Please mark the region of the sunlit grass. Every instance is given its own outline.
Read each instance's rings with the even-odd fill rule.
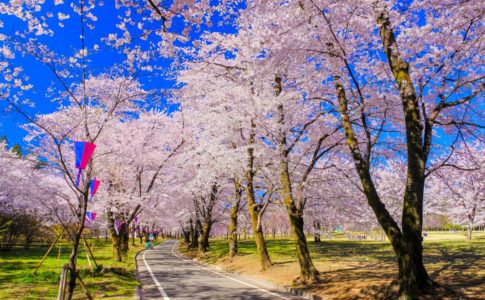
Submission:
[[[68,243],[63,243],[60,248],[56,246],[51,252],[38,271],[37,275],[33,275],[33,271],[48,248],[34,248],[30,250],[16,249],[5,252],[0,252],[0,298],[7,299],[56,299],[60,275],[63,264],[67,263],[71,252],[71,248]],[[108,297],[112,299],[132,299],[138,284],[134,272],[134,254],[145,247],[137,242],[135,248],[130,244],[130,249],[127,259],[122,262],[115,262],[112,258],[112,250],[111,241],[102,239],[98,240],[89,239],[88,243],[92,245],[93,253],[100,268],[96,271],[92,258],[91,263],[93,271],[91,274],[85,249],[81,244],[78,259],[78,266],[81,270],[81,277],[88,287],[91,294],[96,298]],[[83,289],[78,285],[75,296],[76,299],[86,299]]]
[[[343,233],[324,240],[318,244],[309,238],[308,243],[313,261],[318,269],[322,274],[322,282],[307,289],[322,296],[341,299],[364,298],[387,298],[377,294],[382,291],[382,287],[387,286],[397,277],[397,267],[394,254],[388,241],[354,240],[345,239]],[[432,278],[438,282],[454,289],[462,295],[473,298],[485,294],[485,232],[475,232],[472,241],[466,240],[465,232],[430,232],[424,243],[424,257],[426,266]],[[296,256],[294,242],[288,238],[279,238],[273,239],[270,235],[267,239],[267,247],[274,267],[266,271],[261,272],[254,240],[248,239],[239,241],[239,256],[230,260],[227,256],[229,251],[227,241],[223,238],[212,239],[210,243],[210,251],[199,259],[212,264],[217,264],[228,270],[238,273],[259,277],[281,285],[291,285],[293,280],[299,275],[299,268]],[[182,246],[181,251],[190,256],[196,256],[196,251],[188,251]]]

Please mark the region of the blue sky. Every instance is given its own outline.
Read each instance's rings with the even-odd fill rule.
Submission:
[[[115,65],[123,62],[125,56],[120,53],[121,49],[114,49],[100,40],[107,37],[109,33],[122,33],[115,25],[119,22],[118,15],[122,12],[115,9],[111,3],[94,8],[93,13],[99,19],[95,22],[89,22],[96,27],[92,30],[85,28],[85,41],[87,49],[92,49],[95,44],[99,45],[99,52],[89,51],[87,69],[87,74],[97,74],[105,72]],[[73,13],[71,8],[67,5],[44,5],[38,15],[44,15],[49,12],[54,16],[46,21],[54,32],[54,36],[38,36],[38,41],[48,46],[53,51],[62,56],[71,56],[81,50],[81,27],[80,16]],[[29,76],[29,82],[35,87],[24,94],[24,98],[28,98],[36,105],[32,109],[24,106],[30,115],[50,113],[57,109],[58,105],[50,100],[51,95],[45,95],[48,88],[53,86],[62,90],[59,83],[54,74],[46,65],[29,55],[25,56],[19,55],[11,62],[11,67],[22,66],[25,75]],[[15,112],[5,112],[5,103],[0,103],[0,136],[6,136],[10,145],[17,144],[24,145],[23,140],[26,132],[18,126],[26,122],[25,118]],[[151,73],[140,74],[139,80],[143,85],[145,89],[167,90],[175,87],[175,80],[165,77],[162,70]],[[25,30],[25,24],[17,18],[0,14],[0,20],[4,23],[4,27],[0,28],[0,32],[11,37],[15,37],[14,32]],[[219,15],[214,15],[212,21],[213,25],[210,29],[203,25],[200,31],[192,31],[191,36],[192,40],[205,31],[236,32],[232,26],[218,24],[221,19]],[[146,50],[148,43],[158,43],[158,38],[153,36],[145,41],[138,39],[129,47],[139,46]],[[153,62],[166,70],[170,69],[171,59],[165,58],[159,58]],[[182,31],[183,25],[181,19],[175,19],[170,30],[177,32]],[[59,27],[58,12],[70,14],[70,18],[62,22],[65,27]],[[80,83],[80,70],[78,70],[77,78],[73,78],[69,84]],[[155,28],[160,25],[159,24],[146,25],[145,28]],[[137,15],[133,18],[143,18]],[[0,76],[0,83],[4,79]]]
[[[35,107],[28,110],[31,115],[38,113],[48,113],[56,110],[57,105],[49,100],[46,91],[52,84],[57,85],[58,83],[53,73],[46,65],[29,55],[24,56],[20,55],[16,55],[16,59],[11,62],[14,66],[21,66],[30,78],[29,82],[35,87],[24,95],[35,103]],[[81,42],[80,37],[81,29],[79,17],[71,12],[71,18],[63,22],[64,28],[59,27],[56,16],[59,11],[56,6],[42,11],[43,14],[51,10],[54,16],[49,23],[50,28],[54,29],[54,37],[44,36],[39,37],[39,41],[45,44],[52,50],[60,54],[69,56],[78,51],[81,47]],[[6,135],[11,145],[17,143],[22,144],[26,132],[18,126],[26,122],[25,118],[18,114],[11,112],[12,113],[2,114],[2,120],[0,123],[0,136]],[[105,10],[109,7],[105,6],[98,9],[102,17],[103,25],[98,24],[96,30],[86,30],[86,43],[88,47],[92,47],[95,43],[99,44],[102,37],[106,36],[109,31],[111,26],[104,26],[109,23],[113,28],[116,21],[115,15]],[[112,49],[105,47],[105,50],[96,55],[89,67],[89,72],[94,74],[102,71],[120,60],[121,56]],[[15,31],[20,31],[25,29],[25,24],[21,21],[14,17],[8,17],[4,15],[0,15],[4,23],[4,27],[1,32],[13,38]]]
[[[121,33],[116,25],[120,11],[115,10],[110,0],[110,4],[98,7],[92,12],[98,17],[98,21],[91,23],[96,26],[94,30],[86,30],[86,45],[90,50],[96,44],[100,45],[100,51],[87,57],[91,60],[87,68],[88,74],[98,74],[104,72],[114,65],[122,62],[125,56],[120,54],[119,50],[105,45],[100,39],[107,37],[109,33]],[[72,12],[68,5],[62,5],[56,6],[44,5],[40,14],[51,12],[54,17],[48,20],[49,25],[54,31],[54,36],[44,36],[38,37],[41,42],[60,55],[70,56],[80,50],[81,46],[80,33],[81,35],[80,17]],[[46,94],[47,89],[53,84],[59,88],[59,83],[47,66],[39,62],[31,56],[25,56],[17,55],[16,59],[12,61],[13,66],[22,66],[34,88],[24,95],[35,103],[35,107],[27,110],[32,115],[54,112],[57,108],[57,104],[50,101],[50,96]],[[5,104],[0,103],[0,136],[6,136],[11,144],[24,144],[25,131],[18,127],[26,121],[22,116],[12,112],[4,113]],[[175,87],[175,82],[171,79],[164,76],[163,72],[156,71],[152,73],[144,73],[139,79],[146,89],[152,89],[167,90]],[[25,24],[14,17],[10,17],[0,14],[0,20],[4,23],[4,27],[0,29],[0,33],[12,36],[14,32],[25,29]],[[220,16],[215,15],[212,20],[213,27],[202,26],[201,31],[192,33],[192,39],[198,38],[203,31],[236,32],[232,25],[219,25]],[[159,58],[153,62],[169,71],[171,59]],[[58,12],[70,13],[71,17],[63,22],[64,27],[59,27],[57,16]],[[146,47],[147,43],[159,41],[153,36],[148,41],[136,40],[134,45]],[[181,32],[183,25],[180,19],[175,20],[171,30]],[[445,135],[440,139],[436,139],[435,142],[444,142],[448,145],[447,136]],[[79,76],[71,81],[71,83],[80,83]],[[150,24],[148,28],[155,28],[160,24]],[[420,14],[420,22],[424,22],[424,18]],[[141,15],[134,18],[141,18]],[[2,79],[0,75],[0,84]]]

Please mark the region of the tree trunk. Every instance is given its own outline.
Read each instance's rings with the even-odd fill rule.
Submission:
[[[320,221],[315,221],[313,222],[314,232],[314,241],[315,243],[319,243],[321,242],[321,238],[320,234],[321,230],[321,226]]]
[[[238,227],[238,216],[241,197],[242,192],[241,185],[239,179],[235,176],[234,183],[234,201],[230,211],[230,215],[228,233],[229,253],[229,257],[235,257],[238,253],[238,235],[237,231]]]
[[[140,225],[137,225],[137,230],[136,228],[139,238],[140,244],[143,244],[143,235],[140,229]]]
[[[296,215],[298,216],[291,217],[291,223],[293,235],[294,236],[296,249],[301,271],[301,281],[306,282],[307,280],[312,281],[318,280],[319,276],[319,273],[316,269],[311,259],[307,244],[306,238],[303,229],[303,217],[300,215]]]
[[[198,247],[198,256],[199,256],[208,251],[209,245],[209,238],[210,232],[212,225],[212,221],[206,221],[205,224],[201,224],[202,223],[198,219],[197,222],[199,223],[198,227],[200,228],[199,238]]]
[[[189,230],[184,230],[186,229],[182,227],[182,233],[184,238],[184,242],[186,245],[190,244],[190,240],[191,234],[190,228]],[[162,231],[162,237],[164,237],[164,233]]]
[[[430,279],[424,266],[422,252],[422,245],[421,241],[415,241],[402,239],[401,246],[395,249],[398,261],[399,273],[400,299],[418,299],[421,294],[434,285]]]
[[[402,245],[403,253],[397,255],[400,268],[399,280],[401,285],[401,299],[412,299],[430,290],[434,285],[427,273],[422,260],[422,254],[423,250],[422,241],[423,200],[425,177],[425,167],[431,146],[432,130],[432,122],[425,118],[424,135],[420,108],[411,78],[409,64],[405,62],[400,53],[390,21],[388,12],[380,7],[376,7],[376,21],[379,26],[379,33],[388,62],[397,84],[402,102],[406,131],[407,153],[408,158],[406,187],[404,199],[402,222]]]
[[[198,227],[199,226],[199,222],[196,222],[195,227],[195,229],[193,225],[193,221],[194,220],[190,219],[191,241],[190,246],[188,247],[193,249],[198,248],[199,242],[198,243],[199,235],[199,231],[200,231]]]
[[[237,222],[239,206],[239,202],[236,203],[231,209],[230,213],[229,228],[228,236],[229,252],[229,257],[233,257],[237,255],[238,253],[237,229]]]
[[[67,300],[71,300],[73,296],[77,278],[78,274],[77,270],[76,269],[76,264],[78,251],[79,243],[81,236],[81,232],[83,231],[79,231],[75,234],[74,238],[73,249],[71,253],[71,255],[69,259],[69,270],[70,274],[68,287],[68,291]]]
[[[29,233],[25,235],[24,248],[26,250],[30,249],[30,246],[33,241],[34,237],[34,233]]]
[[[254,170],[253,166],[254,162],[254,147],[253,149],[255,135],[254,130],[255,125],[253,121],[251,121],[251,129],[249,139],[249,146],[247,152],[247,166],[245,174],[246,183],[245,185],[247,204],[248,202],[248,210],[250,215],[253,234],[257,249],[258,254],[260,259],[261,269],[265,270],[271,267],[272,263],[267,249],[264,237],[259,213],[258,212],[258,206],[255,200],[253,180],[254,176]],[[245,235],[246,237],[246,230]]]
[[[467,239],[470,240],[472,239],[473,224],[473,220],[469,220],[468,224],[467,225]]]
[[[135,234],[136,230],[134,226],[132,232],[132,246],[135,247]]]
[[[399,270],[400,296],[403,299],[414,299],[423,293],[426,293],[434,284],[429,277],[423,262],[422,227],[422,209],[424,186],[424,175],[421,180],[416,174],[413,175],[409,173],[415,171],[412,169],[408,169],[408,180],[406,185],[402,221],[402,230],[401,247],[395,250],[398,260]]]
[[[69,260],[69,272],[70,274],[68,286],[67,300],[71,300],[73,296],[77,278],[78,274],[77,267],[77,258],[79,245],[83,230],[85,225],[86,211],[89,196],[87,188],[86,190],[81,196],[78,207],[77,214],[78,219],[79,223],[79,227],[76,233],[74,234],[73,239],[72,251]]]
[[[209,198],[203,197],[198,198],[194,197],[193,201],[196,212],[196,225],[198,226],[199,234],[199,241],[198,254],[199,256],[208,251],[209,245],[209,239],[212,226],[214,222],[212,218],[212,212],[217,199],[218,187],[217,182],[213,182],[212,185]],[[201,217],[203,222],[201,222]]]
[[[402,223],[402,232],[401,230],[380,199],[371,176],[368,164],[363,157],[358,147],[358,142],[350,122],[345,91],[339,76],[334,76],[334,80],[339,101],[339,109],[342,123],[346,137],[346,141],[352,155],[358,173],[361,180],[362,186],[369,205],[373,210],[379,223],[390,241],[397,258],[399,273],[400,294],[402,299],[413,299],[433,285],[429,278],[423,263],[422,254],[423,249],[422,244],[422,202],[424,182],[424,170],[422,169],[408,167],[407,181],[404,199]],[[416,167],[414,163],[412,167]],[[420,164],[424,166],[422,162]]]
[[[312,282],[319,279],[319,273],[316,269],[311,259],[307,244],[306,237],[304,231],[303,211],[304,207],[303,199],[299,196],[298,204],[295,202],[292,190],[292,186],[288,166],[288,157],[289,153],[287,148],[286,132],[280,130],[278,138],[279,172],[281,187],[281,195],[286,207],[287,214],[288,214],[293,237],[295,244],[300,267],[300,278],[298,279],[301,283]],[[284,126],[285,122],[284,108],[281,103],[278,107],[278,122],[280,126]],[[276,97],[281,93],[281,78],[278,76],[275,77],[275,85]]]
[[[253,231],[253,237],[255,241],[257,249],[258,254],[260,259],[261,269],[265,270],[269,268],[273,265],[270,258],[267,248],[265,240],[261,223],[259,220],[258,213],[256,208],[257,206],[254,200],[249,200],[248,198],[249,209],[251,220],[252,227]]]
[[[117,235],[115,228],[114,229],[115,224],[115,220],[112,215],[108,215],[108,221],[109,231],[111,236],[113,252],[114,259],[119,262],[121,262],[123,257],[126,257],[129,249],[129,234],[128,229],[126,223],[123,223]]]
[[[116,261],[121,262],[122,260],[121,243],[122,245],[121,239],[117,236],[115,232],[111,232],[111,236],[113,252],[114,257]]]
[[[264,237],[262,230],[260,228],[255,230],[253,234],[257,249],[258,254],[260,259],[261,269],[265,270],[269,268],[273,265],[269,256],[269,255]]]
[[[286,207],[290,222],[292,234],[294,241],[300,268],[300,276],[299,281],[304,284],[308,281],[312,282],[319,279],[319,273],[315,267],[311,259],[304,231],[303,208],[297,208],[293,199],[290,183],[290,180],[286,161],[283,161],[280,171],[282,171],[281,176],[282,190],[282,197]]]

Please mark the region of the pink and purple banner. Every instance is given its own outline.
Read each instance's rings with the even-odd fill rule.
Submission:
[[[121,229],[123,222],[119,220],[115,220],[114,227],[116,234],[117,235],[119,235],[119,233]]]
[[[95,220],[97,214],[95,212],[91,212],[87,211],[86,214],[86,218],[85,216],[87,224],[89,224]]]
[[[90,193],[93,197],[95,195],[98,189],[100,184],[100,180],[94,179],[93,178],[90,182]]]
[[[98,189],[100,184],[100,180],[94,179],[93,178],[90,182],[90,195],[91,193],[90,202],[96,193]]]
[[[75,167],[79,169],[78,172],[76,181],[76,185],[79,186],[80,178],[82,170],[86,168],[96,147],[96,145],[92,143],[79,141],[75,141],[74,143],[75,157]]]

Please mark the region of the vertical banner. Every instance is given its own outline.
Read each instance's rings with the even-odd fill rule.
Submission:
[[[78,172],[76,180],[76,186],[80,187],[79,186],[82,170],[86,168],[96,147],[96,145],[92,143],[79,141],[75,141],[74,143],[75,159],[75,166],[78,170]]]
[[[95,212],[91,212],[87,211],[86,214],[86,222],[89,224],[95,220],[97,214]]]
[[[94,179],[93,178],[90,182],[90,195],[91,193],[90,202],[96,193],[98,189],[100,184],[100,180]]]
[[[119,220],[115,220],[114,227],[116,234],[117,235],[119,235],[120,230],[122,226],[123,222]]]

